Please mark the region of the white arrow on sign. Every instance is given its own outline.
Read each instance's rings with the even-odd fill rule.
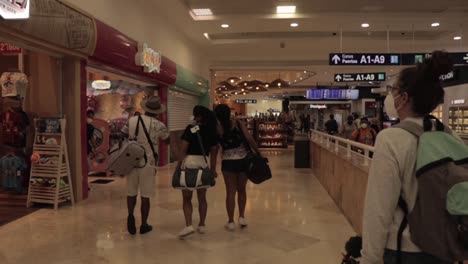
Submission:
[[[339,56],[337,55],[336,55],[332,58],[332,62],[333,60],[334,64],[339,64],[337,63],[341,61],[341,60]]]
[[[342,79],[341,75],[337,75],[335,78],[337,82],[340,82]]]
[[[465,55],[467,56],[463,58],[467,64],[468,62],[468,54]]]

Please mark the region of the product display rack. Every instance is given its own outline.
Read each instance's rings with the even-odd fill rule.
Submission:
[[[449,110],[449,124],[450,128],[463,138],[468,140],[468,106],[462,106],[458,107],[450,107]]]
[[[257,141],[260,148],[288,148],[288,131],[284,124],[280,122],[270,122],[260,121],[258,125],[258,137]]]
[[[54,209],[58,209],[59,204],[70,201],[74,205],[74,198],[72,188],[72,182],[70,174],[70,168],[65,133],[65,129],[66,123],[65,119],[54,118],[34,119],[36,133],[35,134],[35,140],[33,150],[29,189],[27,203],[28,208],[34,203],[39,203],[54,204]]]

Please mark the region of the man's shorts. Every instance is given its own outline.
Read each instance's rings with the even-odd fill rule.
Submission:
[[[155,167],[148,165],[143,168],[137,168],[133,169],[127,177],[127,195],[132,197],[138,195],[139,190],[141,197],[147,198],[151,198],[154,194],[155,185],[156,169]]]

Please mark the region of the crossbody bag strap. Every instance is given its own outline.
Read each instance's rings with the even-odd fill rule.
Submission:
[[[197,140],[199,145],[202,152],[203,157],[205,162],[207,166],[208,168],[209,166],[208,161],[206,157],[206,153],[204,148],[203,141],[202,139],[199,131],[198,131],[194,134],[196,134]]]
[[[142,124],[143,130],[150,146],[153,153],[154,158],[156,163],[157,163],[158,156],[155,151],[153,143],[151,139],[148,131],[145,124],[143,119],[140,114],[139,116],[138,114],[138,122],[137,127],[136,136],[138,136],[139,124],[140,123]]]

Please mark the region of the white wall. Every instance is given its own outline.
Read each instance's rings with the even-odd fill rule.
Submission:
[[[155,50],[159,50],[167,57],[195,73],[199,74],[208,79],[208,66],[201,48],[197,46],[194,42],[189,40],[176,25],[172,23],[173,19],[186,19],[190,16],[183,5],[178,1],[150,0],[152,1],[140,0],[66,0],[62,2],[68,3],[86,12],[100,20],[119,30],[137,41],[146,42]]]

